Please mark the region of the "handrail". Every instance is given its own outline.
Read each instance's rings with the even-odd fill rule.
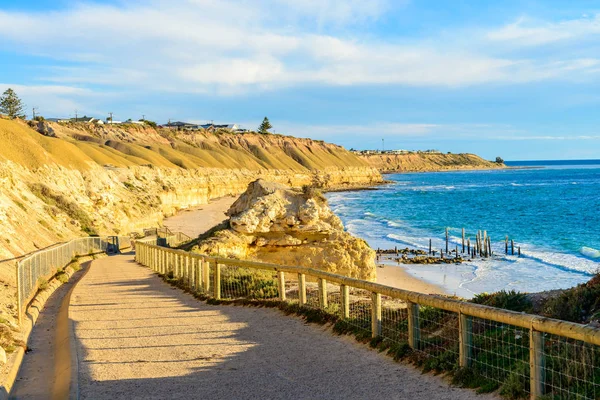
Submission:
[[[106,251],[109,246],[108,238],[104,237],[81,237],[52,247],[37,251],[26,256],[17,262],[15,270],[16,275],[17,293],[17,312],[19,325],[22,325],[22,317],[26,307],[36,294],[39,288],[40,280],[49,278],[57,272],[58,268],[62,268],[68,265],[75,256],[80,256],[90,254],[98,254]],[[119,243],[127,244],[119,248],[131,247],[130,237],[119,237]]]
[[[591,345],[600,346],[600,329],[585,325],[482,305],[435,295],[423,294],[301,266],[288,266],[204,255],[159,246],[151,240],[139,241],[136,247],[136,261],[163,274],[171,273],[191,290],[200,292],[219,300],[224,290],[227,297],[248,296],[239,285],[253,285],[247,280],[225,275],[226,281],[222,280],[222,267],[244,268],[276,273],[277,278],[263,278],[276,281],[279,299],[286,302],[286,274],[297,274],[298,302],[302,305],[307,304],[307,292],[306,277],[318,279],[318,308],[329,313],[327,284],[339,284],[339,302],[343,319],[352,322],[349,287],[372,293],[370,299],[357,300],[356,295],[354,301],[359,307],[356,312],[366,309],[360,304],[367,304],[370,311],[371,333],[374,338],[384,334],[382,296],[405,303],[406,332],[408,345],[415,351],[422,351],[420,346],[428,344],[421,337],[421,317],[428,319],[417,306],[425,306],[459,317],[453,319],[458,333],[454,343],[458,344],[457,360],[460,367],[469,367],[476,363],[486,365],[484,361],[474,361],[474,354],[487,352],[484,343],[494,341],[499,349],[497,355],[508,358],[512,362],[528,362],[523,352],[528,346],[529,375],[520,374],[520,379],[528,380],[531,399],[535,399],[544,394],[547,387],[560,393],[566,389],[555,386],[555,380],[563,374],[569,382],[581,382],[590,398],[597,398],[600,388],[591,378],[600,374],[600,366],[593,365],[593,354],[600,354],[600,348],[590,349]],[[567,374],[555,364],[557,357],[579,368],[587,368],[585,378]],[[484,337],[486,331],[493,332],[494,326],[499,326],[503,334],[499,337]],[[521,332],[529,332],[529,345],[512,343],[522,337]],[[546,356],[551,360],[552,381],[546,381]],[[510,351],[511,342],[522,354],[516,358],[503,354]],[[397,331],[399,320],[388,320],[387,330]],[[500,365],[495,367],[508,375],[519,371]],[[574,392],[570,392],[570,384],[565,384],[567,393],[579,393],[579,386],[573,387]],[[565,353],[563,349],[569,346],[575,349]],[[428,323],[442,323],[432,318]],[[447,346],[444,351],[457,351]],[[445,328],[440,324],[440,333]],[[243,290],[235,294],[233,290]],[[513,327],[505,330],[501,327]],[[272,291],[268,296],[275,296]],[[473,341],[478,336],[478,342]],[[232,285],[238,285],[236,289]]]
[[[373,292],[408,302],[434,307],[479,318],[487,319],[528,329],[532,328],[537,331],[561,336],[594,344],[600,346],[600,329],[572,322],[543,317],[538,315],[517,312],[469,302],[446,298],[441,296],[421,293],[406,290],[314,269],[300,266],[284,266],[276,264],[209,256],[176,249],[172,249],[148,244],[152,248],[159,249],[165,252],[190,257],[224,265],[266,270],[277,272],[300,273],[317,278],[326,279],[327,281]]]

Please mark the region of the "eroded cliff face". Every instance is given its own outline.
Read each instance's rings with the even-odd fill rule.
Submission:
[[[497,169],[506,167],[502,164],[499,164],[485,160],[477,155],[472,154],[412,153],[407,154],[382,154],[358,155],[362,160],[382,173],[401,172],[416,172],[439,171],[462,170]]]
[[[295,139],[286,137],[269,137],[265,135],[199,134],[183,134],[183,139],[172,132],[161,132],[146,128],[106,128],[51,125],[57,137],[43,136],[22,122],[0,120],[0,244],[0,260],[14,257],[62,241],[92,233],[105,234],[125,234],[161,224],[163,218],[183,209],[207,203],[211,199],[243,193],[249,183],[259,178],[296,187],[315,184],[326,189],[370,186],[382,181],[378,172],[338,146],[301,139],[294,148]]]
[[[361,279],[373,280],[376,274],[375,265],[375,253],[364,240],[354,237],[344,230],[342,222],[330,209],[325,198],[315,189],[294,190],[280,184],[258,180],[249,184],[247,189],[231,207],[227,213],[230,217],[227,228],[217,232],[212,237],[202,241],[194,248],[196,252],[221,256],[256,260],[286,265],[310,267]]]

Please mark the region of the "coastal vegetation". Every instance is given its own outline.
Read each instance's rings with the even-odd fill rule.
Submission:
[[[23,118],[25,111],[25,106],[14,90],[9,87],[0,97],[0,113],[6,114],[10,118]]]
[[[258,129],[258,133],[263,134],[269,134],[269,130],[273,127],[267,117],[265,117],[262,122]]]

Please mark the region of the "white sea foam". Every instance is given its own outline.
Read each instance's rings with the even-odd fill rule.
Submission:
[[[584,246],[580,249],[580,253],[585,256],[593,259],[597,259],[600,258],[600,250],[599,250]]]

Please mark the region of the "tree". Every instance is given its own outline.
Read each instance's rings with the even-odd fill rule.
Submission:
[[[504,164],[504,160],[501,157],[497,156],[495,162],[498,164]]]
[[[266,116],[258,129],[258,132],[262,134],[266,134],[270,133],[267,131],[272,128],[272,126],[269,121],[267,117]]]
[[[7,114],[11,118],[24,117],[25,106],[15,92],[9,87],[3,94],[0,98],[0,112]]]
[[[144,123],[144,124],[148,125],[153,128],[157,128],[157,126],[156,122],[144,119],[140,119],[139,121]]]

